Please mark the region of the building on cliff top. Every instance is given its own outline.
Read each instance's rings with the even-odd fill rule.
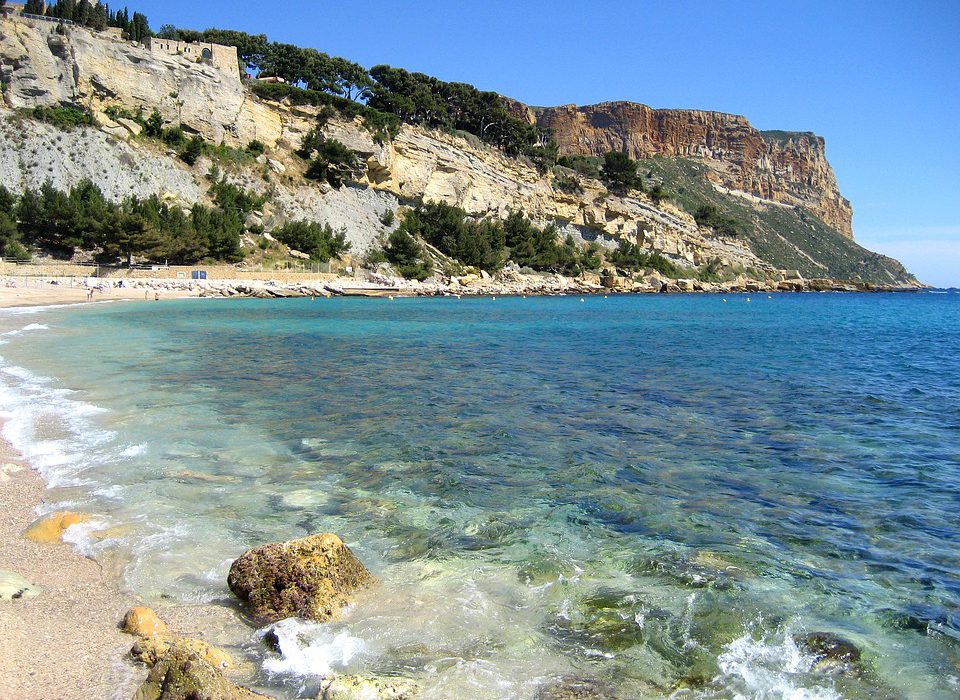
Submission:
[[[150,37],[145,40],[146,47],[154,54],[179,55],[200,62],[205,62],[225,72],[239,73],[239,61],[236,47],[203,42],[191,43],[155,37]]]

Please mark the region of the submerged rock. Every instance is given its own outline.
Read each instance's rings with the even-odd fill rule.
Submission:
[[[858,673],[861,653],[858,647],[848,640],[825,632],[816,632],[803,635],[795,635],[794,641],[800,649],[815,657],[814,670],[831,673]]]
[[[352,675],[341,675],[322,679],[320,687],[320,691],[317,700],[408,700],[419,695],[421,689],[417,683],[409,679],[395,678],[368,678]]]
[[[247,552],[232,564],[228,577],[228,586],[237,597],[249,604],[252,614],[262,624],[271,623],[293,616],[323,622],[337,618],[342,608],[350,602],[352,593],[373,583],[375,579],[344,543],[334,534],[318,534],[283,543],[262,545]]]
[[[10,571],[0,570],[0,600],[7,601],[21,600],[38,596],[43,591],[40,587],[35,585],[15,572]]]
[[[125,615],[120,626],[121,630],[126,633],[142,637],[165,636],[169,634],[167,626],[156,614],[152,609],[144,607],[136,607],[129,610]]]
[[[225,679],[219,670],[200,655],[184,647],[174,646],[152,668],[146,680],[135,694],[134,700],[253,700],[268,697],[236,685]]]
[[[567,676],[557,682],[540,689],[536,696],[536,700],[617,700],[618,696],[611,686],[596,679],[573,676]]]
[[[90,516],[82,513],[62,512],[47,516],[33,523],[23,534],[26,539],[36,542],[50,544],[61,542],[66,529],[73,525],[88,521]]]
[[[149,666],[153,666],[160,662],[169,654],[175,652],[180,652],[192,654],[200,658],[218,670],[227,670],[236,668],[236,662],[228,653],[202,640],[191,638],[179,638],[175,639],[153,636],[140,638],[129,651],[132,658]]]

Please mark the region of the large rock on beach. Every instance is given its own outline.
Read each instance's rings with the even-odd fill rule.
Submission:
[[[353,553],[337,536],[329,533],[309,536],[284,543],[267,544],[248,551],[232,564],[228,577],[228,585],[234,594],[249,605],[252,613],[259,623],[266,624],[290,617],[297,617],[322,622],[330,621],[338,617],[342,608],[350,602],[352,593],[373,583],[374,578]]]
[[[143,637],[166,636],[170,633],[167,626],[152,609],[144,607],[136,607],[129,610],[125,615],[120,626],[121,630],[126,633]]]
[[[188,638],[166,638],[155,636],[138,639],[130,650],[130,656],[135,660],[150,666],[154,666],[172,652],[185,652],[196,655],[218,670],[231,670],[237,667],[236,661],[226,652],[200,639]]]
[[[220,671],[198,654],[186,648],[175,646],[154,665],[145,681],[134,696],[134,700],[255,700],[268,697],[236,685],[224,678]]]
[[[82,513],[60,512],[45,517],[33,523],[23,534],[26,539],[36,542],[50,544],[61,542],[65,531],[71,526],[88,521],[90,516]]]
[[[421,690],[420,686],[412,680],[399,678],[369,678],[353,675],[339,675],[322,679],[317,700],[409,700],[418,696]]]

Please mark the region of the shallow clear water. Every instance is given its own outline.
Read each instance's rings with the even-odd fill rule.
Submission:
[[[337,532],[382,581],[334,625],[281,624],[282,656],[266,651],[251,628],[248,650],[263,662],[255,682],[287,697],[307,696],[327,670],[415,677],[427,697],[533,698],[541,685],[571,673],[608,680],[630,697],[660,697],[688,687],[687,697],[956,697],[960,684],[960,295],[823,295],[696,296],[532,299],[222,300],[116,304],[4,316],[0,408],[9,419],[3,432],[37,465],[53,487],[49,509],[69,507],[97,513],[97,522],[71,529],[71,539],[116,571],[125,586],[148,600],[229,602],[225,576],[232,560],[250,546],[325,531]],[[863,674],[857,679],[818,672],[793,643],[792,634],[825,630],[852,639],[863,651]]]

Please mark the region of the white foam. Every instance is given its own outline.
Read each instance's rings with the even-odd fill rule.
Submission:
[[[354,659],[366,651],[366,643],[361,639],[352,635],[346,631],[332,632],[329,627],[296,619],[287,619],[279,622],[268,628],[275,633],[279,642],[280,656],[266,660],[262,667],[268,674],[279,675],[292,675],[300,677],[323,676],[344,668]]]
[[[717,660],[721,673],[713,682],[725,688],[737,700],[757,699],[768,700],[840,700],[841,696],[831,687],[823,685],[811,685],[809,676],[814,662],[813,658],[802,653],[794,641],[789,628],[775,635],[756,637],[753,630],[748,629],[744,635],[727,644]]]

